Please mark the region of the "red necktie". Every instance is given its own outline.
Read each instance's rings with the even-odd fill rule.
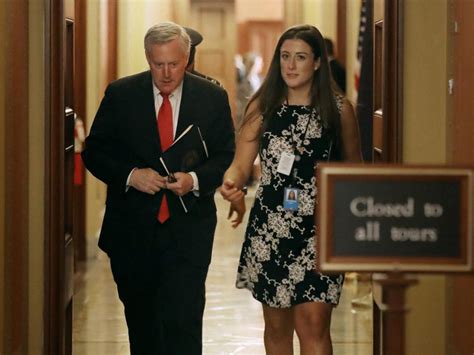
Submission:
[[[163,96],[163,101],[158,113],[157,123],[159,136],[160,138],[162,153],[169,148],[173,141],[173,129],[172,112],[172,108],[167,94],[159,93]],[[164,223],[170,216],[167,202],[166,195],[163,195],[163,197],[157,217],[160,223]]]

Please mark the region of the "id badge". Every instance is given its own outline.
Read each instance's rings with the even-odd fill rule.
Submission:
[[[298,199],[299,189],[290,187],[288,187],[284,189],[284,193],[283,206],[285,210],[293,211],[297,211],[298,209]]]
[[[294,160],[295,160],[295,155],[291,153],[285,152],[284,151],[281,155],[277,170],[277,172],[289,176],[291,172]]]

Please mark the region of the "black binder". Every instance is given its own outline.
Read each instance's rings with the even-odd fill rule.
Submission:
[[[167,150],[163,152],[160,161],[168,175],[170,175],[176,172],[190,172],[205,161],[208,157],[208,153],[205,141],[204,141],[198,126],[194,125],[189,125],[180,136],[176,138],[172,144]],[[186,213],[188,210],[182,196],[179,196],[180,201]]]

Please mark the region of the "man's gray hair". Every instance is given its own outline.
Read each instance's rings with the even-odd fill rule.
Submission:
[[[183,27],[175,23],[171,22],[162,22],[151,27],[147,32],[144,38],[144,43],[145,51],[148,53],[151,45],[156,44],[160,44],[168,42],[173,40],[177,38],[179,41],[182,48],[187,55],[189,55],[190,49],[190,45],[191,41],[189,36]]]

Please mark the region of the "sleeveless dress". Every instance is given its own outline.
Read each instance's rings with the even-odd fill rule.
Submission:
[[[338,304],[344,279],[344,274],[325,275],[314,271],[315,257],[314,237],[316,228],[314,221],[314,209],[317,192],[315,174],[317,162],[329,160],[332,140],[323,125],[317,109],[304,106],[297,106],[283,104],[271,118],[261,140],[260,150],[261,176],[254,203],[251,210],[239,262],[236,287],[249,289],[255,299],[271,307],[282,308],[290,307],[301,303],[314,301]],[[295,146],[300,159],[293,162],[293,169],[297,168],[297,173],[292,172],[290,176],[277,172],[282,152],[295,153]],[[300,189],[297,197],[299,206],[297,211],[288,211],[283,208],[284,188],[291,186]],[[342,97],[337,96],[336,101],[339,112],[342,107]]]

